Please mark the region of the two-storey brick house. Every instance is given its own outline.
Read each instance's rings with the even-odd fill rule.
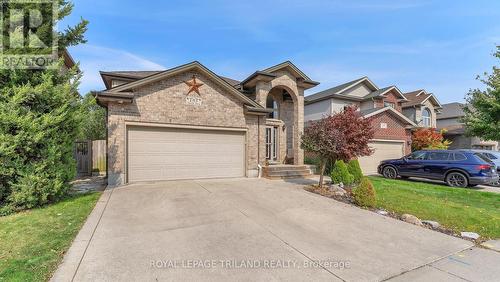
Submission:
[[[372,124],[375,131],[375,137],[371,140],[370,145],[374,150],[374,155],[367,157],[363,157],[359,159],[360,163],[365,174],[376,173],[376,169],[379,162],[384,159],[398,158],[410,152],[411,148],[411,129],[417,126],[415,123],[403,114],[403,105],[409,101],[402,92],[395,86],[391,86],[380,88],[373,83],[368,77],[363,77],[305,97],[305,104],[304,117],[305,121],[316,120],[343,110],[345,106],[356,105],[359,109],[362,117],[372,117]]]

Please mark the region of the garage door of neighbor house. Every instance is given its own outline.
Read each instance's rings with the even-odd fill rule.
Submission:
[[[378,165],[382,160],[391,159],[401,158],[404,154],[404,142],[376,141],[369,142],[369,146],[374,149],[373,155],[359,158],[359,162],[364,174],[366,175],[371,174],[376,174]]]
[[[185,179],[231,177],[241,177],[245,175],[245,132],[241,131],[189,129],[150,127],[128,127],[128,182]]]

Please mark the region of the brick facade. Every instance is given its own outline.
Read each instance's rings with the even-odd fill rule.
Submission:
[[[119,185],[126,182],[126,122],[157,123],[184,126],[199,126],[239,128],[247,130],[247,175],[251,176],[256,175],[257,165],[259,161],[263,163],[265,159],[264,137],[265,133],[263,125],[265,121],[263,116],[248,115],[244,113],[243,103],[208,77],[198,72],[189,71],[169,78],[134,90],[135,98],[131,104],[108,103],[108,181],[110,185]],[[187,88],[184,82],[190,80],[194,74],[198,81],[204,84],[200,89],[202,101],[202,105],[194,105],[186,104]],[[197,97],[196,92],[189,95]]]
[[[383,99],[379,99],[375,100],[375,107],[379,108],[383,108],[384,106],[384,102],[387,102],[394,103],[395,107],[394,107],[397,111],[401,112],[402,110],[401,102],[399,101],[401,98],[400,96],[396,94],[392,91],[389,92],[385,94]]]
[[[406,128],[406,123],[397,118],[393,115],[386,111],[374,116],[372,119],[372,125],[375,131],[374,139],[397,140],[402,140],[406,141],[405,149],[406,153],[410,153],[411,149],[409,143],[411,140],[411,130]],[[381,128],[381,124],[386,124],[386,128]]]
[[[144,85],[135,87],[129,90],[133,93],[132,103],[108,102],[106,105],[108,109],[108,184],[113,187],[127,183],[127,148],[127,124],[146,126],[200,127],[241,129],[246,131],[246,176],[251,177],[257,176],[258,166],[266,163],[266,151],[265,142],[267,117],[262,114],[249,113],[245,109],[245,102],[225,87],[221,86],[221,82],[199,69],[190,69]],[[277,77],[270,81],[258,83],[255,92],[255,97],[259,104],[265,107],[267,95],[276,89],[286,90],[292,99],[279,100],[280,104],[280,113],[279,120],[274,122],[280,127],[279,134],[279,146],[280,162],[284,161],[285,157],[293,158],[295,164],[303,164],[303,152],[300,146],[300,137],[303,131],[303,96],[304,90],[298,87],[296,78],[287,71],[280,70],[272,73]],[[192,92],[189,97],[201,98],[201,104],[191,104],[186,101],[188,87],[185,82],[191,80],[194,75],[198,82],[203,84],[200,89],[200,96]]]

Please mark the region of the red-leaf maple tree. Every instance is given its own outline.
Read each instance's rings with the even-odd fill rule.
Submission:
[[[444,131],[438,131],[433,128],[420,128],[413,132],[412,137],[412,148],[415,152],[416,150],[431,149],[447,149],[451,143],[451,141],[445,140],[443,135]]]
[[[374,134],[374,130],[371,124],[371,119],[362,117],[358,111],[356,106],[349,106],[343,111],[316,121],[311,122],[306,126],[302,140],[302,148],[307,151],[313,152],[317,154],[320,160],[320,178],[319,185],[322,186],[323,182],[323,176],[326,164],[330,160],[334,161],[339,159],[347,161],[357,157],[371,155],[373,152],[368,145],[369,140],[373,138]]]

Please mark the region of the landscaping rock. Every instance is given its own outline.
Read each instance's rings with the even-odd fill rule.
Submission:
[[[429,220],[423,220],[422,223],[431,227],[434,229],[436,229],[440,227],[440,224],[438,222]]]
[[[338,185],[333,184],[329,186],[330,191],[336,196],[345,196],[347,192],[341,187]]]
[[[482,244],[481,245],[486,248],[500,252],[500,240],[488,240],[490,241],[485,242]]]
[[[416,216],[409,214],[403,214],[401,218],[403,221],[416,225],[421,226],[423,225],[421,221]]]
[[[479,234],[472,232],[461,232],[461,237],[468,239],[470,239],[477,240],[480,236]]]
[[[377,210],[377,213],[381,215],[385,215],[384,216],[388,215],[388,212],[384,210]]]

